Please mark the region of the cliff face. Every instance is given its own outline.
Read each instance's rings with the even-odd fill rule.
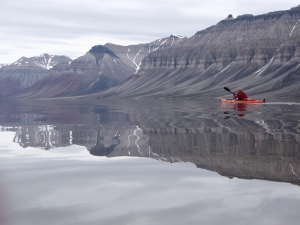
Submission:
[[[123,85],[106,93],[104,97],[114,96],[133,97],[199,97],[203,95],[219,96],[223,93],[218,90],[225,85],[234,88],[241,86],[250,94],[260,94],[266,96],[279,96],[287,94],[299,96],[300,88],[299,78],[300,74],[300,9],[297,7],[287,11],[274,12],[258,16],[248,15],[243,15],[236,18],[223,20],[213,26],[198,32],[193,36],[184,40],[177,45],[151,53],[143,59],[140,71]]]
[[[46,54],[41,54],[43,55],[28,58],[26,57],[22,57],[14,63],[0,67],[0,97],[10,96],[15,94],[34,84],[43,78],[50,74],[50,69],[59,64],[63,64],[71,62],[70,58],[63,56],[57,56]]]
[[[159,39],[151,43],[125,46],[110,44],[94,46],[86,54],[71,62],[66,60],[53,66],[49,62],[42,64],[31,59],[32,63],[22,63],[22,71],[19,62],[29,60],[24,58],[11,65],[1,67],[0,86],[4,87],[9,83],[13,88],[9,91],[6,87],[1,91],[3,96],[9,96],[17,93],[19,98],[31,98],[91,95],[102,98],[109,97],[142,98],[195,98],[220,97],[227,93],[223,90],[224,85],[233,89],[241,86],[250,97],[257,98],[300,97],[300,7],[295,7],[290,10],[274,12],[257,16],[246,14],[234,18],[230,15],[219,23],[204,30],[196,32],[191,38],[184,38],[172,35],[166,38]]]
[[[174,45],[184,39],[176,36],[171,36],[169,37],[160,39],[150,43],[126,46],[115,45],[109,43],[103,46],[99,45],[92,47],[85,55],[78,58],[69,63],[63,63],[56,65],[50,70],[50,74],[46,77],[25,90],[18,94],[18,98],[30,98],[53,97],[84,95],[92,94],[92,93],[104,91],[112,87],[120,85],[132,75],[136,73],[140,69],[141,61],[144,57],[152,52]]]

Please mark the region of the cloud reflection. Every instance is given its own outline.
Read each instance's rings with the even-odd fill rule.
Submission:
[[[192,164],[167,164],[147,159],[133,159],[125,158],[121,160],[114,160],[98,162],[93,161],[87,162],[82,161],[64,160],[55,161],[48,159],[41,160],[17,157],[7,162],[1,161],[1,167],[5,168],[6,174],[10,176],[9,200],[12,207],[5,210],[5,216],[9,218],[9,225],[23,224],[25,225],[52,224],[169,224],[243,224],[255,223],[260,224],[268,224],[271,220],[278,224],[292,224],[300,218],[295,206],[300,203],[299,192],[299,187],[287,184],[261,181],[233,180],[223,177],[209,171],[196,169]],[[284,207],[284,213],[279,213],[281,207]]]

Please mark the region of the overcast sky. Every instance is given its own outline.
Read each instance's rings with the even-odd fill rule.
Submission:
[[[126,45],[151,42],[157,39],[174,34],[190,37],[198,31],[204,29],[217,23],[231,14],[235,17],[244,14],[258,15],[279,10],[286,10],[299,5],[299,0],[226,0],[155,0],[57,0],[0,0],[0,63],[12,63],[23,56],[30,57],[45,53],[68,56],[74,59],[86,53],[92,46],[109,42],[115,44]]]

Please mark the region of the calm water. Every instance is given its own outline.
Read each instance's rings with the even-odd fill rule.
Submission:
[[[40,101],[19,102],[5,101],[0,102],[0,224],[17,225],[122,224],[139,225],[168,224],[299,224],[300,215],[300,104],[275,102],[262,105],[223,105],[218,101],[158,100],[122,100],[102,101],[94,102]]]

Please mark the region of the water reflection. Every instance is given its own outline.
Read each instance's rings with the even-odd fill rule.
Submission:
[[[228,110],[224,111],[225,116],[224,119],[227,119],[232,117],[236,117],[240,118],[244,117],[247,113],[257,113],[261,112],[259,111],[262,106],[261,104],[255,104],[237,103],[222,103],[221,106],[223,109],[227,109]]]
[[[259,179],[300,184],[300,145],[299,118],[295,110],[299,110],[299,105],[286,105],[280,106],[273,104],[265,105],[225,104],[189,101],[127,100],[115,100],[117,101],[83,102],[43,101],[21,103],[11,102],[0,102],[0,113],[1,131],[15,131],[13,142],[19,143],[25,149],[30,146],[44,150],[75,145],[85,146],[91,155],[98,156],[117,157],[124,156],[147,157],[162,161],[173,163],[180,162],[191,162],[199,168],[210,170],[230,178],[236,177],[246,179]],[[224,117],[224,112],[228,112],[228,118]],[[282,109],[286,114],[279,113]]]

